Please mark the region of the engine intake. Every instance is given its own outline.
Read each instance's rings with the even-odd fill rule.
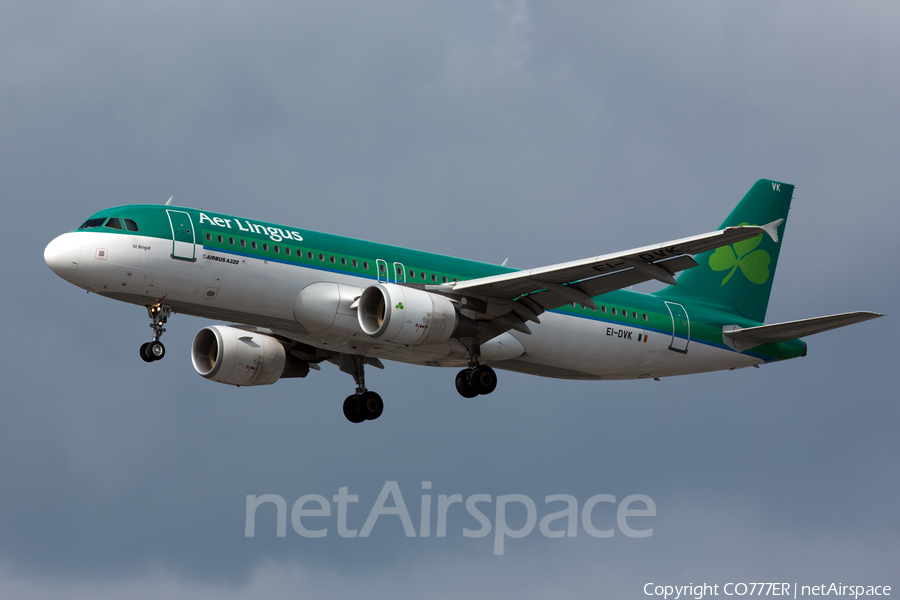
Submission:
[[[273,337],[225,326],[212,326],[201,329],[195,336],[191,352],[192,362],[197,373],[206,378],[221,383],[239,386],[270,385],[282,377],[305,377],[309,371],[309,364],[292,356],[286,352],[283,344]]]
[[[464,329],[477,331],[477,323],[460,315],[451,301],[446,297],[421,290],[388,283],[378,283],[365,289],[359,299],[357,315],[361,329],[369,336],[389,342],[413,346],[442,343],[459,334]]]

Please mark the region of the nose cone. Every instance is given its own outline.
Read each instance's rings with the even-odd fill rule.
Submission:
[[[57,237],[46,246],[44,253],[44,260],[53,272],[62,278],[68,280],[75,272],[81,257],[80,243],[75,233],[67,233]]]

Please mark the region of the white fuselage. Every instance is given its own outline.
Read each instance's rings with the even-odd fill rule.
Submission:
[[[85,231],[63,234],[49,245],[45,257],[55,272],[77,286],[114,299],[145,306],[161,302],[171,306],[174,312],[265,328],[319,348],[417,364],[437,366],[465,366],[468,362],[467,350],[453,338],[442,344],[411,347],[379,341],[366,335],[355,321],[349,301],[343,302],[332,325],[303,323],[296,311],[302,289],[319,282],[341,283],[349,293],[372,285],[375,280],[319,268],[230,253],[196,244],[196,261],[172,259],[173,241],[158,238]],[[673,330],[643,329],[640,322],[629,324],[563,313],[552,311],[540,315],[541,324],[529,324],[532,334],[510,331],[481,346],[482,361],[499,368],[545,376],[578,379],[628,379],[666,376],[746,367],[764,363],[762,359],[691,338],[688,353],[672,351]],[[660,312],[666,312],[664,301],[657,298]]]

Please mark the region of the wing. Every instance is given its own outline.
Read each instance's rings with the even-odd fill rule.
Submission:
[[[424,286],[427,290],[455,297],[470,299],[475,302],[463,302],[464,309],[472,313],[481,322],[496,321],[496,327],[483,327],[485,335],[495,336],[508,329],[531,333],[524,321],[540,322],[538,317],[541,313],[573,302],[591,308],[597,307],[592,297],[653,279],[669,284],[675,284],[674,273],[698,265],[691,256],[766,233],[778,242],[777,229],[783,218],[763,226],[739,226],[650,246],[538,268],[436,286]]]

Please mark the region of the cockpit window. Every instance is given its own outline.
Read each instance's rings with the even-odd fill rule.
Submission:
[[[124,221],[125,226],[128,231],[132,231],[135,232],[139,231],[138,227],[135,221],[131,219],[130,219],[125,218]]]
[[[106,222],[105,227],[120,230],[124,229],[120,218],[111,218]]]
[[[103,225],[105,218],[96,218],[94,219],[90,219],[83,223],[78,229],[87,229],[99,227]]]

